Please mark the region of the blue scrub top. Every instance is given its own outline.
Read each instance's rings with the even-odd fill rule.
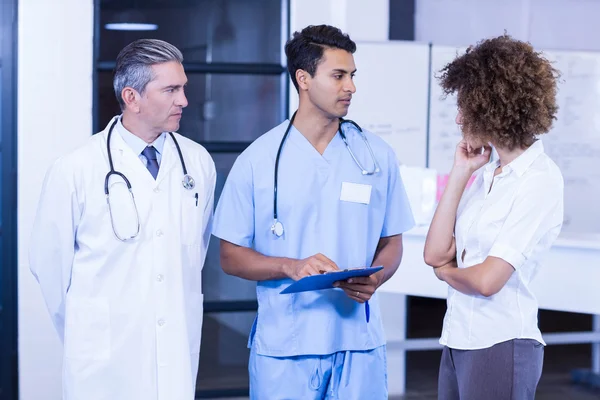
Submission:
[[[380,238],[400,234],[414,227],[414,221],[399,171],[399,164],[392,149],[376,135],[364,131],[382,171],[366,177],[354,162],[340,135],[334,137],[322,156],[295,127],[291,128],[280,157],[278,183],[278,218],[285,227],[284,236],[277,238],[270,230],[273,220],[274,166],[278,148],[289,121],[285,121],[259,138],[238,157],[231,170],[220,198],[215,214],[213,235],[237,245],[253,248],[259,253],[269,256],[303,259],[321,252],[343,269],[370,266]],[[365,306],[352,300],[340,289],[335,289],[283,295],[279,292],[292,283],[290,279],[257,282],[258,313],[248,342],[260,355],[286,357],[301,355],[323,355],[341,351],[370,350],[385,344],[377,293],[369,301],[371,313],[370,323],[366,323]],[[344,123],[344,130],[350,147],[365,169],[372,170],[373,162],[367,147],[357,130]],[[341,200],[342,182],[368,185],[372,186],[369,205]]]

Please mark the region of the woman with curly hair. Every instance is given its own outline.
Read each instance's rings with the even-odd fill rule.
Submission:
[[[440,342],[443,346],[438,385],[439,399],[482,400],[533,399],[542,370],[544,342],[537,324],[538,303],[530,288],[531,281],[538,271],[540,258],[547,252],[559,233],[563,223],[563,178],[556,164],[545,154],[542,142],[536,137],[549,131],[556,114],[556,82],[559,74],[545,58],[528,44],[505,35],[477,43],[442,69],[440,82],[446,94],[456,93],[458,104],[457,124],[461,126],[463,138],[457,146],[452,171],[428,232],[424,252],[425,262],[434,268],[436,276],[449,285],[447,308]],[[475,179],[471,187],[465,191],[468,181],[475,172]],[[492,147],[497,151],[498,159],[490,161]]]

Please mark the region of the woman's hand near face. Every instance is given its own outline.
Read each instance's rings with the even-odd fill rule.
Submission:
[[[483,146],[483,153],[481,148],[474,148],[464,139],[458,143],[454,159],[454,167],[457,168],[466,170],[471,173],[482,167],[484,165],[489,161],[491,154],[491,146]]]

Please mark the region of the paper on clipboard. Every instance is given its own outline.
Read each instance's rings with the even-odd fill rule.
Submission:
[[[322,274],[309,276],[301,279],[295,282],[280,292],[280,294],[296,293],[299,292],[321,290],[334,288],[333,285],[334,282],[346,280],[355,277],[364,277],[369,276],[383,269],[383,266],[373,267],[342,270],[338,272],[330,272]]]

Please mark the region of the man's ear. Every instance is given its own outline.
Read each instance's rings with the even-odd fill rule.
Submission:
[[[141,97],[139,93],[134,89],[130,87],[126,87],[122,90],[121,95],[122,99],[126,106],[129,110],[135,113],[139,113],[140,109],[139,102]]]
[[[311,78],[310,74],[306,71],[301,69],[298,69],[295,74],[298,85],[300,90],[308,90],[309,83]]]

